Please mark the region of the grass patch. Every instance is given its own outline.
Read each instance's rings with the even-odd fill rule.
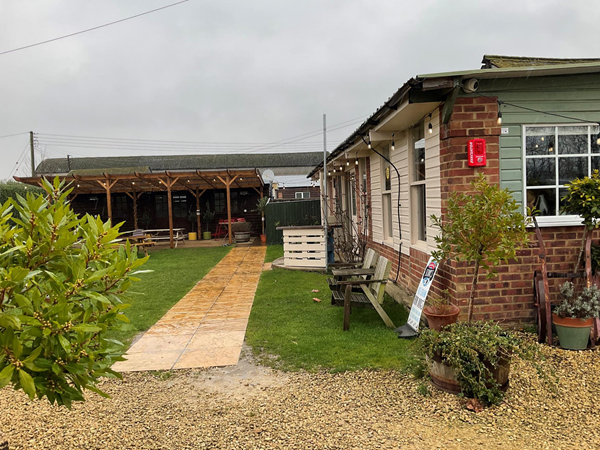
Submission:
[[[277,245],[271,245],[267,246],[267,248],[265,260],[266,263],[273,262],[274,260],[284,256],[283,246],[284,245],[281,244]]]
[[[133,330],[123,331],[110,331],[107,337],[120,340],[128,345],[136,334],[147,330],[158,320],[176,303],[226,255],[232,247],[216,247],[214,248],[188,248],[166,249],[151,252],[149,261],[140,269],[145,270],[153,270],[153,272],[138,275],[141,281],[134,284],[131,290],[131,307],[125,311],[133,326]]]
[[[398,339],[393,330],[387,328],[375,310],[367,309],[353,309],[349,331],[342,331],[343,308],[330,305],[330,294],[325,275],[298,271],[289,271],[277,268],[263,273],[256,294],[246,334],[246,340],[261,363],[281,369],[293,371],[300,370],[315,371],[323,369],[334,372],[369,368],[380,369],[406,369],[415,361],[410,350],[411,341]],[[386,295],[384,308],[396,326],[404,324],[408,314],[405,308]],[[322,299],[320,303],[313,302],[313,296]],[[311,289],[319,289],[320,293],[312,293]]]

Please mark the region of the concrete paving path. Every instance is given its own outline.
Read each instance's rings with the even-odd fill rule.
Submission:
[[[235,247],[199,282],[128,350],[125,356],[128,360],[115,363],[113,369],[117,371],[148,371],[234,365],[238,362],[255,293],[263,266],[266,251],[266,247]]]

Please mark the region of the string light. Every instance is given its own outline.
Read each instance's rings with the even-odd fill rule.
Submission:
[[[328,176],[331,176],[331,171],[328,171]]]
[[[391,150],[394,151],[395,149],[394,134],[393,132],[392,135]]]
[[[372,148],[371,141],[369,138],[368,143],[368,149],[371,149]]]
[[[432,116],[431,112],[429,115],[429,119],[428,130],[429,134],[432,134],[433,132],[433,127],[431,122]]]
[[[355,159],[355,165],[358,165],[359,164],[358,159]]]
[[[349,166],[350,164],[348,159],[346,162],[346,166]]]
[[[498,125],[502,125],[502,111],[500,111],[500,109],[502,106],[502,102],[500,101],[498,101]]]

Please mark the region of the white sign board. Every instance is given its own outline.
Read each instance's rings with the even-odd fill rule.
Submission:
[[[418,331],[422,312],[426,299],[439,265],[438,262],[430,258],[424,271],[416,292],[408,318],[407,324],[416,331]]]

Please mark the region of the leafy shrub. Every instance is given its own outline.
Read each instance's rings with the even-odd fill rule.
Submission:
[[[85,388],[106,397],[97,387],[99,377],[114,377],[119,375],[111,369],[113,362],[122,360],[123,344],[105,337],[107,330],[120,329],[129,321],[122,311],[128,307],[126,293],[135,280],[135,270],[148,259],[138,259],[135,247],[123,246],[116,248],[115,240],[119,235],[119,229],[89,215],[80,218],[71,209],[66,199],[69,192],[56,178],[53,185],[48,182],[43,183],[48,195],[30,195],[9,200],[0,207],[0,387],[10,384],[16,389],[22,389],[31,398],[46,398],[51,402],[71,407],[72,401],[82,401]]]
[[[578,178],[564,186],[567,188],[567,194],[562,197],[563,205],[560,212],[581,216],[584,224],[589,230],[600,227],[600,175],[598,170],[594,170],[591,177]]]
[[[562,300],[560,304],[555,309],[555,313],[561,317],[585,319],[600,317],[600,289],[595,285],[584,288],[580,295],[575,296],[575,288],[572,282],[567,281],[560,288]]]
[[[503,393],[501,387],[495,380],[492,372],[501,362],[516,356],[533,361],[538,356],[534,346],[526,343],[512,332],[503,329],[497,324],[493,322],[459,322],[447,326],[444,331],[439,332],[432,329],[426,329],[422,331],[418,343],[425,355],[431,358],[438,356],[455,371],[457,379],[465,396],[476,398],[486,405],[497,404],[503,399]]]
[[[41,188],[24,184],[19,182],[13,181],[7,181],[3,182],[0,182],[0,204],[4,204],[7,200],[11,198],[16,199],[19,195],[25,197],[29,191],[33,194],[40,194],[44,192]]]

